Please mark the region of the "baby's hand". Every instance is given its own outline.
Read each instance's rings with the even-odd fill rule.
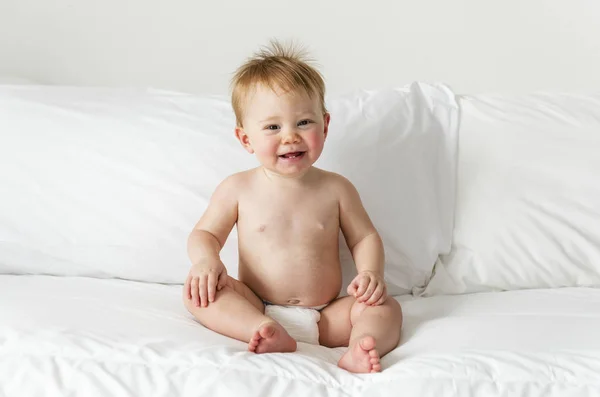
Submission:
[[[355,297],[358,302],[362,302],[368,305],[379,305],[383,304],[387,297],[386,285],[382,275],[378,274],[377,272],[367,271],[363,271],[358,274],[349,285],[347,289],[348,294]]]
[[[215,297],[216,291],[220,290],[226,285],[227,277],[227,271],[223,263],[217,259],[212,259],[205,262],[192,265],[184,286],[186,296],[191,299],[194,305],[204,307],[208,306],[209,302],[213,302]]]

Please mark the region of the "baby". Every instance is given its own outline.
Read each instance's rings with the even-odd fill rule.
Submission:
[[[321,309],[318,327],[320,344],[329,347],[350,346],[337,365],[356,374],[381,371],[380,358],[398,345],[403,314],[397,301],[387,297],[384,279],[384,253],[382,241],[365,210],[355,187],[342,176],[313,167],[322,152],[327,135],[330,118],[324,103],[324,82],[319,72],[305,62],[300,53],[274,42],[269,49],[263,50],[238,69],[233,79],[232,103],[237,121],[235,135],[245,150],[256,156],[262,166],[229,176],[216,189],[205,212],[188,237],[188,252],[192,265],[184,287],[185,306],[201,324],[216,332],[248,343],[248,350],[258,353],[295,351],[297,344],[282,325],[265,315],[265,304]],[[359,273],[347,288],[348,296],[336,299],[342,283],[338,236],[341,229]],[[239,240],[239,281],[228,275],[218,254],[235,224]]]

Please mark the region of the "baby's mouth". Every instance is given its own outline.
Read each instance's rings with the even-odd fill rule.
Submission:
[[[292,159],[301,157],[306,153],[302,151],[297,151],[299,152],[292,152],[284,154],[279,156],[281,158]]]

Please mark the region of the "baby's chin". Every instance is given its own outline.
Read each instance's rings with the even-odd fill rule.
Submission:
[[[293,179],[302,177],[312,169],[312,164],[308,163],[300,167],[279,166],[278,164],[273,167],[269,167],[263,164],[263,168],[267,171],[267,174],[279,177],[288,178]]]

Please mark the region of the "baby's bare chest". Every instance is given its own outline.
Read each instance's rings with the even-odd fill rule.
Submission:
[[[300,238],[312,240],[327,239],[332,236],[337,237],[340,225],[339,216],[339,207],[336,200],[323,196],[316,197],[280,198],[270,198],[260,197],[240,203],[238,218],[238,234],[250,237],[280,240],[296,239]]]

